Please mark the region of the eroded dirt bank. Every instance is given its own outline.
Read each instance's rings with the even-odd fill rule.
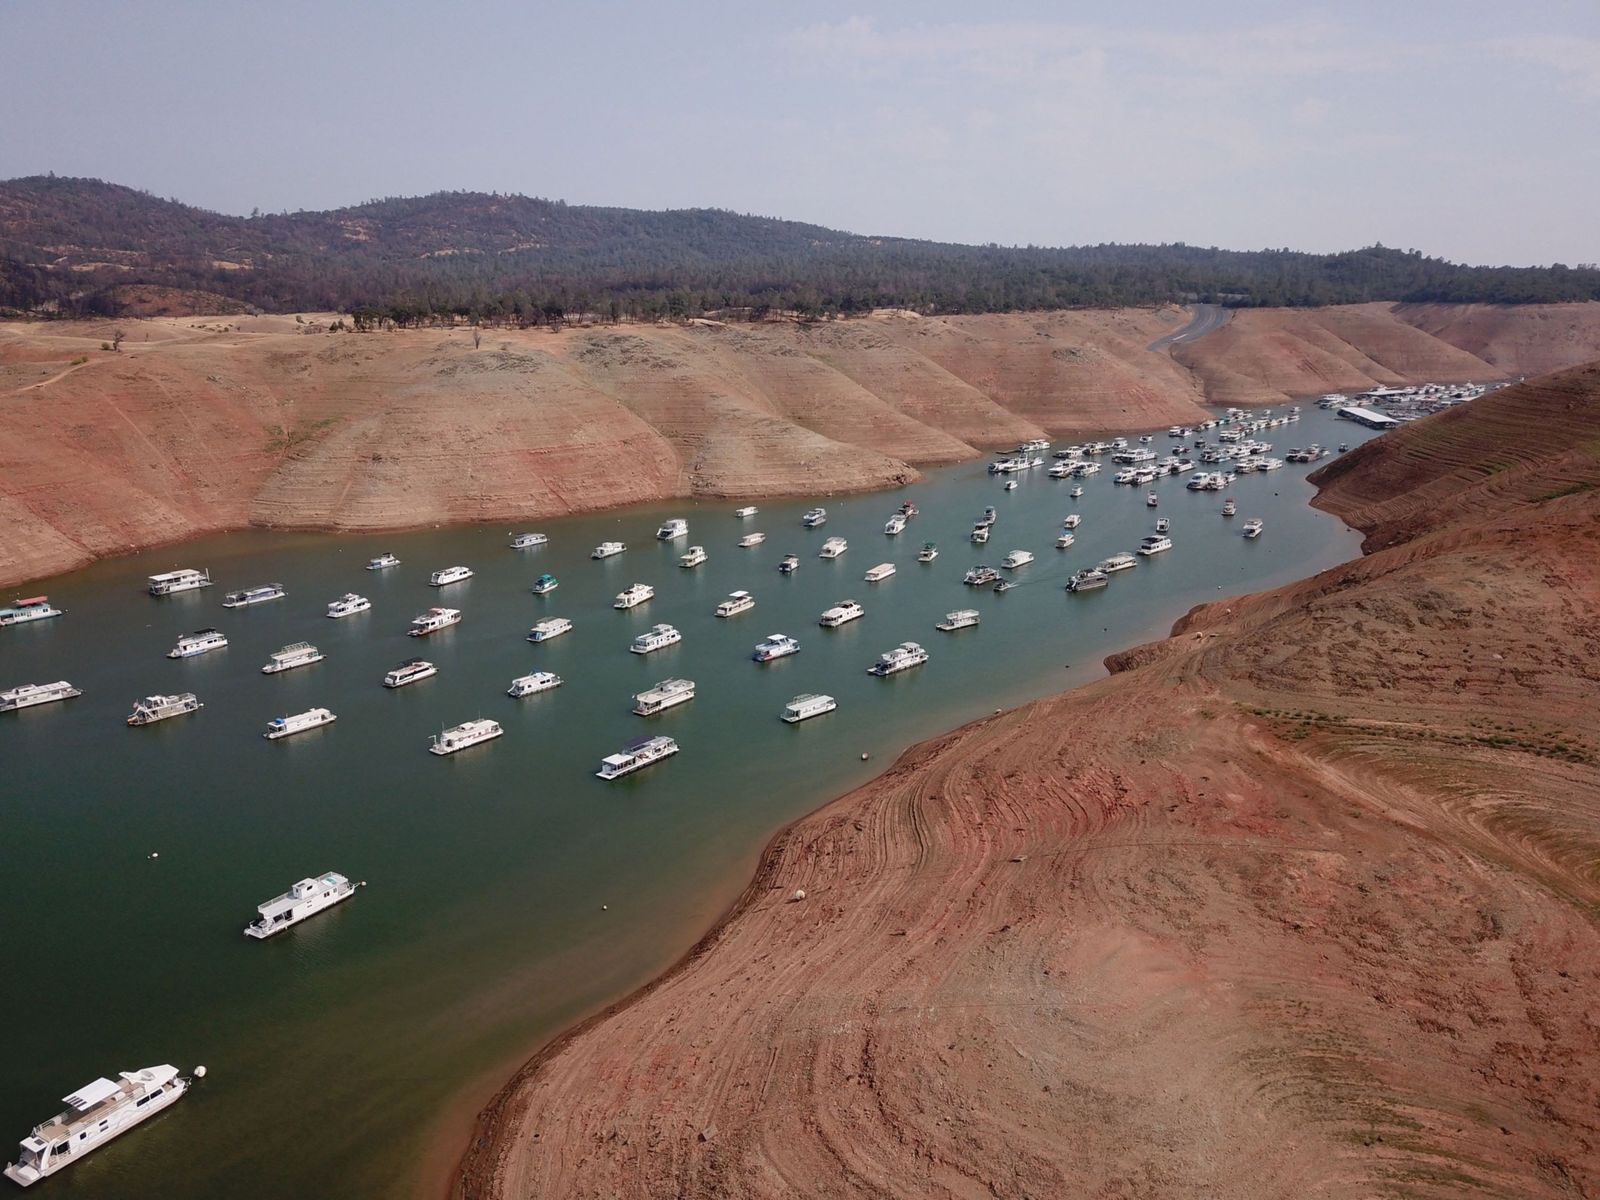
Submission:
[[[560,333],[487,331],[477,348],[470,330],[333,335],[293,318],[166,318],[95,325],[0,324],[0,587],[81,565],[98,557],[244,525],[371,530],[435,523],[535,518],[683,495],[739,497],[876,488],[915,478],[917,466],[950,462],[1029,437],[1196,422],[1201,401],[1269,400],[1379,382],[1506,377],[1535,359],[1548,366],[1600,356],[1600,304],[1524,308],[1361,306],[1305,312],[1241,312],[1223,329],[1179,348],[1180,361],[1146,347],[1187,320],[1183,309],[1084,311],[922,319],[899,313],[840,323],[591,328]],[[127,334],[118,353],[100,349],[118,328]]]
[[[920,744],[878,780],[788,829],[772,846],[741,908],[677,971],[545,1052],[492,1105],[463,1164],[458,1197],[649,1196],[1577,1196],[1600,1190],[1600,1034],[1592,1004],[1600,968],[1600,439],[1600,369],[1590,367],[1517,387],[1370,444],[1329,478],[1321,502],[1376,534],[1384,549],[1297,585],[1192,611],[1171,638],[1117,655],[1111,679]],[[1465,463],[1486,438],[1517,463],[1474,482]],[[1445,437],[1462,462],[1422,453]]]

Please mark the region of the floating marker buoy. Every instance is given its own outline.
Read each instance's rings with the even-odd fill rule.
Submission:
[[[198,1065],[194,1068],[193,1075],[197,1079],[202,1079],[206,1076],[207,1068],[203,1065]]]
[[[609,906],[604,904],[601,907],[603,911],[608,911]]]
[[[861,761],[869,761],[869,753],[863,752],[860,756]]]
[[[151,852],[148,856],[149,859],[153,860],[159,858],[159,852]]]

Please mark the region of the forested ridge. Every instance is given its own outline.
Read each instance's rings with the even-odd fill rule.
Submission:
[[[575,205],[517,195],[458,192],[378,200],[338,210],[230,217],[99,180],[37,176],[0,182],[0,314],[86,316],[133,313],[155,293],[213,311],[247,307],[276,312],[331,310],[408,325],[445,317],[526,323],[583,315],[613,319],[693,316],[709,312],[847,314],[883,307],[913,308],[926,313],[970,313],[1207,301],[1239,306],[1303,306],[1371,301],[1533,303],[1600,299],[1600,271],[1592,264],[1527,268],[1468,266],[1381,246],[1323,255],[1279,249],[1232,251],[1175,243],[1045,247],[978,246],[851,234],[808,224],[707,209],[652,211]]]

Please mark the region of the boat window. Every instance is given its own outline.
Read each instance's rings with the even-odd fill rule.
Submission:
[[[141,1107],[147,1104],[152,1097],[152,1096],[148,1094],[138,1098],[135,1103],[135,1107]]]
[[[67,1154],[70,1150],[70,1141],[65,1141],[56,1144],[52,1151],[56,1154]]]

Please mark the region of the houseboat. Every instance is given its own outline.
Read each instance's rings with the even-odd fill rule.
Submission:
[[[1259,519],[1251,519],[1244,524],[1241,531],[1244,537],[1250,539],[1254,539],[1259,537],[1263,531],[1264,527],[1263,521]]]
[[[515,549],[526,549],[548,544],[548,538],[545,534],[537,532],[524,532],[512,536],[509,542],[509,547]]]
[[[715,616],[721,618],[731,617],[751,609],[755,606],[755,599],[750,592],[743,590],[733,591],[724,601],[717,605],[714,611]]]
[[[314,644],[302,641],[287,645],[271,654],[267,662],[261,669],[262,673],[278,673],[317,662],[322,661],[325,656]]]
[[[178,1074],[177,1068],[166,1064],[118,1074],[118,1082],[99,1077],[64,1099],[67,1109],[34,1129],[21,1143],[17,1160],[4,1168],[5,1176],[23,1188],[68,1167],[151,1116],[177,1102],[187,1091],[192,1081]],[[203,1068],[196,1068],[195,1075],[203,1075]]]
[[[752,655],[753,659],[758,662],[766,662],[798,653],[800,648],[799,641],[785,634],[772,634],[756,645]]]
[[[417,637],[426,636],[459,623],[461,619],[461,611],[449,608],[433,607],[413,620],[408,631],[409,636]]]
[[[80,696],[82,691],[65,680],[42,684],[25,684],[0,692],[0,712],[11,711]]]
[[[680,643],[683,639],[680,631],[669,624],[656,624],[646,631],[636,636],[630,644],[630,652],[643,655]]]
[[[173,649],[169,651],[167,657],[177,659],[201,655],[228,646],[228,638],[215,629],[202,629],[179,637]]]
[[[597,560],[608,558],[623,553],[626,549],[625,543],[615,541],[607,541],[596,546],[591,553],[591,558]]]
[[[928,661],[929,656],[927,651],[917,643],[908,641],[880,655],[877,661],[868,668],[869,673],[880,677],[884,677],[919,666]]]
[[[148,591],[155,596],[164,596],[211,586],[212,582],[208,570],[180,569],[169,572],[148,576]]]
[[[226,593],[223,602],[223,608],[237,608],[250,606],[282,598],[286,594],[282,584],[272,583]]]
[[[470,579],[474,573],[469,567],[458,565],[433,572],[430,576],[429,581],[430,586],[441,587]]]
[[[895,536],[903,532],[906,527],[907,521],[906,516],[900,513],[894,513],[885,524],[885,534],[889,536]]]
[[[753,548],[761,544],[765,541],[765,534],[761,532],[752,532],[741,537],[738,542],[739,548]]]
[[[370,601],[366,598],[354,593],[346,593],[328,605],[326,615],[330,618],[341,618],[370,610],[371,606]]]
[[[460,725],[442,730],[439,734],[431,735],[428,750],[435,755],[449,755],[500,737],[504,731],[496,721],[480,718],[465,722]]]
[[[382,681],[384,688],[398,688],[438,674],[437,669],[433,663],[419,658],[414,658],[404,662],[386,673]]]
[[[553,574],[545,573],[540,575],[530,589],[534,595],[545,595],[559,588],[559,582]]]
[[[846,539],[841,537],[830,537],[824,543],[818,554],[819,558],[830,559],[837,558],[848,550],[848,543]]]
[[[565,634],[572,630],[573,624],[571,620],[559,617],[553,617],[539,621],[532,626],[526,640],[537,643],[547,641]]]
[[[980,623],[980,614],[978,610],[970,609],[948,612],[942,621],[936,623],[936,630],[944,632],[953,632],[963,629],[976,626]]]
[[[869,569],[864,575],[864,581],[871,583],[880,582],[896,573],[896,566],[891,563],[880,563]]]
[[[1069,592],[1085,592],[1105,588],[1109,582],[1109,576],[1103,571],[1096,568],[1085,568],[1078,571],[1070,578],[1065,586]]]
[[[735,510],[733,515],[737,518],[742,519],[748,518],[757,515],[759,510],[756,506],[744,506]]]
[[[651,688],[634,696],[633,713],[643,716],[651,716],[694,699],[696,687],[694,681],[683,679],[668,679],[659,682]]]
[[[338,717],[325,707],[317,707],[302,712],[275,718],[269,721],[262,736],[270,740],[277,740],[334,722]]]
[[[657,531],[656,536],[658,540],[669,541],[684,537],[688,534],[688,524],[686,520],[681,518],[672,518],[663,523]]]
[[[513,698],[520,698],[561,687],[563,681],[560,676],[550,672],[541,671],[514,678],[506,694]]]
[[[832,696],[821,694],[802,694],[789,701],[780,717],[785,723],[796,724],[836,710],[838,705]]]
[[[703,546],[690,546],[688,551],[680,557],[678,565],[682,568],[694,568],[708,561],[708,555]]]
[[[1075,534],[1070,531],[1066,531],[1057,537],[1055,543],[1056,549],[1066,549],[1071,547],[1075,542]]]
[[[790,553],[785,555],[779,564],[778,569],[780,573],[789,574],[797,570],[800,561],[798,555]]]
[[[657,736],[638,739],[627,744],[622,752],[605,757],[596,773],[597,778],[609,781],[630,774],[678,753],[679,747],[672,738]]]
[[[131,726],[149,725],[169,718],[198,711],[203,705],[192,692],[173,695],[153,695],[136,701],[133,711],[125,722]]]
[[[318,877],[302,879],[293,885],[289,891],[258,906],[258,918],[243,929],[246,936],[258,939],[269,938],[340,903],[354,894],[356,886],[342,874],[330,872]]]
[[[1109,557],[1098,564],[1097,569],[1105,573],[1110,574],[1134,568],[1138,565],[1134,555],[1124,552]]]
[[[932,563],[938,556],[939,552],[935,543],[927,541],[919,551],[917,557],[917,561],[921,563]]]
[[[999,574],[994,568],[984,565],[980,565],[968,570],[963,579],[963,584],[980,587],[989,585],[999,579]]]
[[[808,528],[814,528],[826,523],[827,517],[826,509],[820,507],[816,507],[806,511],[801,518],[802,525]]]
[[[1150,556],[1170,550],[1173,545],[1171,538],[1163,534],[1151,534],[1143,538],[1137,550],[1138,555]]]
[[[617,609],[630,609],[653,598],[654,590],[652,586],[639,583],[634,583],[614,597],[613,607]]]
[[[385,553],[369,560],[366,570],[377,571],[400,565],[401,560],[392,553]]]
[[[0,626],[15,625],[63,615],[62,611],[51,604],[46,595],[37,597],[18,599],[12,606],[0,609]]]
[[[1007,553],[1001,563],[1002,567],[1008,569],[1016,569],[1034,562],[1034,555],[1027,550],[1017,549]]]
[[[835,628],[864,616],[864,606],[853,600],[844,600],[824,611],[819,618],[819,625],[826,628]]]

